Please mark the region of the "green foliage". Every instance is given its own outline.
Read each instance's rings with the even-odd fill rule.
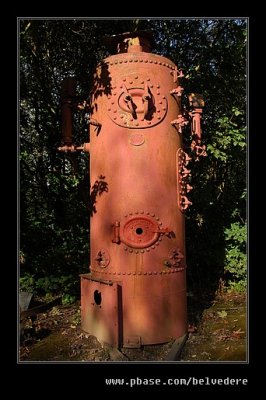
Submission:
[[[246,246],[247,236],[247,229],[246,224],[240,224],[239,221],[231,224],[230,228],[225,229],[225,238],[226,242],[225,253],[225,272],[230,272],[229,286],[234,289],[238,291],[244,290],[246,286],[247,270]]]
[[[74,303],[76,299],[76,296],[71,295],[67,293],[68,294],[64,294],[62,297],[62,304],[64,305],[68,305]]]
[[[48,297],[52,297],[56,295],[62,295],[62,304],[69,304],[75,301],[78,293],[77,288],[78,281],[78,277],[73,274],[69,275],[60,275],[62,274],[55,275],[51,275],[39,278],[26,272],[24,276],[20,277],[20,289],[23,291],[27,291],[36,294]]]
[[[224,116],[217,119],[217,129],[214,133],[212,140],[210,144],[208,144],[208,153],[214,157],[215,159],[220,160],[225,162],[231,160],[234,155],[234,150],[239,151],[245,148],[246,144],[246,128],[242,126],[242,124],[235,122],[236,117],[240,116],[244,113],[234,107],[232,109],[232,116],[229,118],[228,116]],[[237,149],[233,149],[234,146]]]
[[[79,289],[78,274],[88,270],[89,260],[89,185],[88,172],[89,156],[80,154],[67,156],[56,151],[61,138],[60,90],[62,79],[66,76],[76,76],[78,80],[78,95],[83,99],[89,99],[93,73],[98,62],[109,54],[104,44],[103,36],[140,29],[148,29],[153,31],[156,44],[155,52],[171,59],[183,70],[186,78],[182,82],[186,92],[202,93],[206,102],[203,117],[203,139],[207,146],[208,157],[198,163],[191,165],[193,190],[191,196],[194,205],[186,214],[187,255],[188,263],[188,284],[203,290],[217,284],[225,268],[230,268],[231,280],[236,283],[244,280],[244,273],[239,277],[239,269],[233,267],[237,262],[244,263],[240,255],[244,252],[242,244],[227,232],[228,226],[234,226],[236,220],[245,222],[246,204],[243,196],[246,186],[246,59],[247,25],[244,19],[214,19],[150,20],[146,19],[118,20],[36,20],[20,20],[20,206],[21,288],[30,288],[39,293],[61,293],[67,302],[68,296],[76,296]],[[77,145],[89,140],[84,115],[80,114],[74,117],[74,135]],[[189,128],[184,133],[184,144],[189,147],[191,139]]]

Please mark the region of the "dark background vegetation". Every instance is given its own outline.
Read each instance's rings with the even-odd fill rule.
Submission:
[[[78,80],[78,96],[88,100],[93,72],[98,62],[109,54],[104,44],[103,36],[141,29],[153,30],[156,45],[155,52],[171,59],[186,74],[183,83],[185,91],[202,93],[205,99],[203,134],[209,156],[192,165],[193,205],[186,214],[186,229],[188,290],[202,294],[215,291],[221,282],[230,289],[241,291],[246,287],[246,131],[246,106],[247,21],[242,19],[118,20],[47,20],[21,20],[19,37],[20,55],[20,211],[20,289],[31,291],[41,296],[62,295],[65,304],[79,297],[79,273],[87,272],[89,263],[89,198],[88,155],[80,154],[69,157],[56,151],[60,143],[61,128],[60,115],[60,90],[62,79],[67,76],[76,76]],[[83,113],[75,115],[74,127],[75,143],[82,143],[87,140],[87,130]],[[185,145],[190,143],[189,129],[185,135]]]

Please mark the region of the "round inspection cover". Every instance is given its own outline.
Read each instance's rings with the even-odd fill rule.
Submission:
[[[99,267],[104,268],[108,266],[110,262],[110,256],[109,252],[105,249],[103,249],[103,248],[99,250],[96,255],[95,260],[97,263]]]
[[[162,85],[159,81],[153,82],[145,76],[133,74],[124,78],[113,86],[107,101],[107,112],[109,116],[115,124],[132,129],[145,128],[149,128],[158,124],[163,121],[167,113],[167,109],[168,105],[166,95],[159,89]],[[148,115],[144,117],[144,109],[143,96],[145,93],[145,82],[148,82],[150,98],[148,102]],[[125,100],[126,91],[131,96],[134,113],[129,109],[128,104]]]
[[[140,216],[136,217],[133,217],[127,220],[121,228],[121,241],[127,245],[134,248],[145,248],[150,246],[158,240],[159,236],[159,226],[152,218],[144,216]]]

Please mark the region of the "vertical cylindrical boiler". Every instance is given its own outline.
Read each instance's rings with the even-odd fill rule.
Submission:
[[[187,331],[185,235],[184,211],[189,204],[186,193],[190,188],[186,181],[189,172],[187,166],[189,158],[182,149],[182,127],[185,122],[182,116],[181,103],[182,88],[178,79],[179,72],[175,64],[167,58],[149,52],[149,35],[122,34],[116,38],[119,53],[102,60],[96,71],[92,96],[92,105],[90,139],[91,216],[90,225],[90,250],[91,258],[90,273],[81,276],[82,328],[102,340],[116,346],[134,347],[165,342],[182,337]]]

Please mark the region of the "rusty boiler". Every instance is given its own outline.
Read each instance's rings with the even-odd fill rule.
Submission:
[[[182,89],[181,82],[182,74],[174,63],[165,57],[151,53],[152,37],[148,31],[122,34],[112,37],[112,45],[116,47],[117,53],[103,60],[98,66],[95,76],[91,100],[90,129],[90,142],[76,149],[68,139],[64,143],[63,151],[85,150],[90,152],[91,211],[90,224],[90,254],[91,260],[89,273],[81,275],[81,313],[83,330],[96,336],[99,340],[116,347],[139,347],[143,345],[158,344],[185,337],[187,333],[186,275],[185,232],[184,212],[191,204],[187,195],[192,188],[189,184],[190,171],[188,165],[194,153],[196,160],[201,155],[205,155],[205,147],[201,145],[201,134],[200,121],[203,102],[201,97],[193,94],[189,96],[191,109],[184,114],[181,104]],[[190,156],[184,151],[182,141],[182,128],[191,122],[192,140]]]

